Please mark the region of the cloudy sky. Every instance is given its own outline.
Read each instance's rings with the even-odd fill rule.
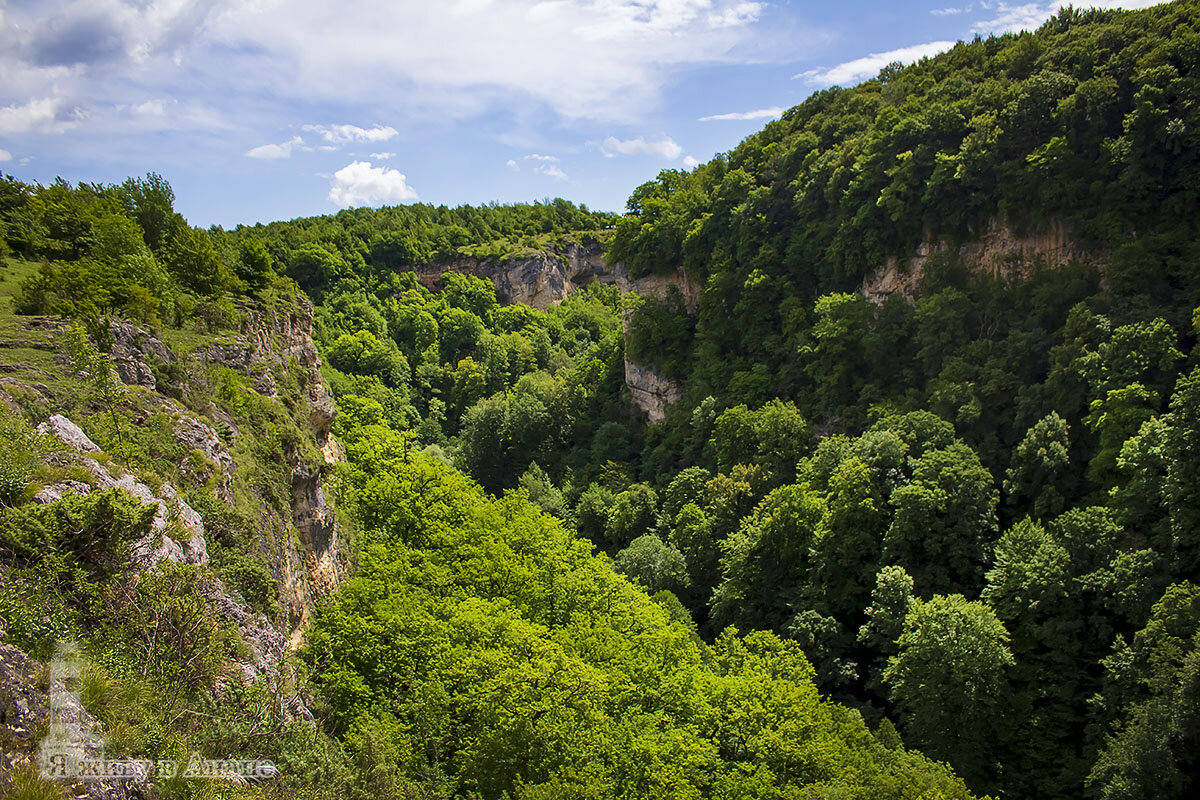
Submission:
[[[788,0],[0,0],[0,170],[27,181],[120,181],[127,175],[158,171],[175,186],[179,208],[194,224],[227,226],[331,212],[343,207],[423,201],[448,204],[520,201],[560,196],[597,208],[620,210],[631,189],[664,168],[685,168],[725,150],[819,88],[857,83],[893,60],[911,61],[944,49],[961,39],[1039,26],[1059,3],[974,2],[956,6],[908,0],[826,3]],[[1145,7],[1153,1],[1097,0],[1097,6]]]

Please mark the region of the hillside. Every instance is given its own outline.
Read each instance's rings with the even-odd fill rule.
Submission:
[[[747,796],[812,790],[889,797],[970,795],[950,770],[871,732],[857,713],[820,697],[801,649],[765,631],[705,643],[673,595],[647,596],[563,522],[567,504],[546,473],[621,476],[642,426],[625,396],[618,288],[599,282],[545,310],[498,304],[493,283],[447,271],[430,291],[410,272],[351,272],[324,290],[317,309],[275,265],[303,276],[314,258],[338,259],[337,251],[301,243],[280,265],[258,239],[194,230],[173,211],[171,188],[154,175],[115,187],[7,184],[5,280],[0,292],[3,445],[0,449],[0,700],[5,790],[9,797],[93,796],[400,797]],[[71,714],[80,758],[146,759],[153,769],[131,780],[57,782],[38,773],[62,728],[65,666],[84,662]],[[277,773],[241,783],[170,775],[160,762],[195,758],[268,760]],[[524,492],[500,494],[516,468],[523,471]],[[449,465],[451,455],[497,497]]]
[[[634,191],[621,217],[558,201],[486,207],[393,206],[228,230],[191,228],[174,210],[172,188],[154,174],[116,186],[0,184],[5,265],[0,293],[0,578],[0,707],[22,715],[3,729],[6,764],[26,796],[57,796],[28,766],[45,721],[46,664],[57,640],[77,638],[89,663],[81,695],[88,728],[124,757],[168,758],[187,751],[273,760],[280,776],[246,786],[155,779],[149,794],[326,797],[1191,797],[1200,783],[1196,689],[1200,666],[1200,205],[1199,3],[1183,0],[1138,12],[1063,10],[1036,32],[975,40],[851,88],[819,92],[728,152],[689,171],[667,171]]]

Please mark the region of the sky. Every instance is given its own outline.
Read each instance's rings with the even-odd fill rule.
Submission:
[[[0,171],[25,181],[120,182],[127,176],[158,172],[176,189],[176,208],[193,224],[231,226],[336,212],[340,208],[418,202],[448,205],[530,201],[560,196],[602,210],[621,211],[631,190],[664,169],[687,169],[726,150],[817,90],[867,80],[892,61],[910,62],[946,49],[959,40],[1038,27],[1060,4],[891,0],[824,2],[781,0],[0,0]],[[1081,5],[1132,8],[1154,5],[1153,0],[1085,0]]]

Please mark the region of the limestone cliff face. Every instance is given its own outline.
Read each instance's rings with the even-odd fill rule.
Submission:
[[[625,360],[625,379],[632,401],[646,416],[650,422],[657,422],[665,417],[670,406],[679,400],[682,394],[681,388],[677,383],[658,374],[653,367],[638,364]]]
[[[980,236],[955,248],[948,241],[930,235],[918,246],[914,255],[904,259],[891,257],[865,278],[861,290],[865,297],[875,303],[881,303],[890,295],[898,292],[911,298],[915,293],[926,265],[935,255],[954,251],[971,272],[1009,279],[1024,277],[1037,268],[1059,269],[1075,261],[1103,268],[1106,254],[1081,248],[1060,221],[1052,220],[1044,232],[1020,235],[1004,220],[994,219]]]
[[[280,511],[264,506],[258,543],[280,588],[278,600],[282,613],[274,624],[281,642],[296,644],[318,596],[336,587],[348,571],[342,538],[324,488],[327,466],[341,460],[340,448],[329,432],[335,411],[332,397],[320,374],[320,360],[312,338],[313,306],[301,295],[291,303],[266,308],[248,303],[239,308],[238,330],[199,344],[189,352],[177,352],[151,333],[125,322],[111,323],[112,359],[123,382],[144,390],[137,396],[141,414],[164,413],[170,418],[176,442],[199,454],[210,467],[218,500],[233,504],[234,480],[239,468],[232,451],[242,433],[237,423],[204,397],[207,365],[226,367],[247,377],[257,394],[279,401],[278,376],[292,375],[300,384],[300,426],[311,435],[316,447],[285,449],[282,455],[290,474],[291,506]],[[181,546],[164,537],[143,544],[143,560],[149,568],[162,559],[205,563],[203,521],[168,484],[155,494],[130,475],[112,476],[82,454],[96,448],[70,420],[52,417],[47,426],[81,453],[79,458],[95,477],[94,486],[55,485],[44,490],[48,502],[56,494],[113,486],[125,489],[146,503],[157,503],[190,521],[194,516],[194,536]],[[77,448],[69,441],[77,432],[83,439]],[[248,621],[253,615],[231,612]],[[187,394],[189,403],[178,402]]]
[[[546,251],[530,257],[502,261],[477,259],[464,256],[451,261],[418,265],[412,269],[423,284],[432,288],[440,288],[441,276],[444,272],[455,272],[489,279],[494,283],[500,302],[512,304],[519,303],[543,310],[563,299],[573,291],[594,281],[607,282],[603,278],[611,273],[604,260],[603,248],[596,244],[586,246],[572,243],[562,252]]]
[[[623,264],[609,264],[605,261],[603,245],[597,244],[585,245],[573,244],[560,251],[547,251],[528,258],[498,261],[462,257],[452,261],[419,265],[412,270],[425,286],[440,289],[441,275],[446,271],[477,276],[491,280],[502,303],[519,303],[543,310],[560,301],[576,290],[592,283],[615,285],[623,292],[635,291],[648,296],[665,297],[670,285],[680,289],[690,313],[696,313],[699,306],[701,286],[680,271],[666,275],[653,275],[633,279]]]
[[[633,293],[665,300],[672,287],[678,289],[690,314],[698,314],[702,286],[679,270],[666,275],[652,275],[633,279],[623,264],[607,264],[602,244],[582,245],[572,244],[562,251],[547,251],[532,257],[502,261],[480,260],[464,257],[448,262],[420,265],[413,270],[422,284],[432,288],[440,288],[442,274],[448,271],[491,279],[501,301],[510,304],[519,303],[543,310],[561,301],[574,291],[592,283],[617,286],[622,293]],[[679,399],[682,391],[677,384],[659,375],[651,366],[625,361],[625,377],[632,401],[653,423],[663,418],[668,407]]]

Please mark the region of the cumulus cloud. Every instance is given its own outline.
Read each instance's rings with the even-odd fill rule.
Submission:
[[[12,154],[6,150],[0,149],[0,162],[6,162],[12,160]]]
[[[387,160],[396,156],[396,153],[392,152],[380,152],[376,153],[370,153],[368,157],[374,160]]]
[[[602,143],[601,148],[607,157],[618,155],[643,155],[652,156],[668,160],[673,160],[679,157],[684,151],[671,137],[664,137],[657,141],[649,141],[641,136],[628,140],[623,140],[610,136]]]
[[[302,126],[302,130],[316,133],[325,141],[334,145],[342,145],[350,143],[372,143],[386,141],[391,139],[398,135],[398,130],[389,126],[377,125],[367,129],[354,125],[347,124],[333,125],[314,125],[310,124]]]
[[[419,195],[407,182],[406,176],[397,170],[373,166],[371,162],[355,161],[333,173],[328,199],[340,207],[349,207],[380,204],[390,202],[401,203],[417,201]]]
[[[245,153],[247,157],[266,160],[290,158],[293,151],[311,149],[304,146],[303,138],[296,136],[286,142],[275,144],[266,144],[253,148]]]
[[[885,66],[894,62],[910,63],[952,48],[957,43],[950,41],[935,41],[869,55],[839,64],[834,67],[810,70],[793,77],[806,79],[808,83],[815,85],[848,85],[876,75]]]
[[[545,155],[534,153],[524,156],[524,160],[529,160],[554,163],[560,161],[557,157],[550,155]]]
[[[568,180],[568,175],[557,166],[553,164],[542,163],[535,167],[534,171],[560,181],[564,181]]]
[[[40,133],[61,133],[87,116],[82,109],[70,107],[59,98],[47,97],[33,99],[21,105],[14,104],[0,108],[0,135],[9,135],[35,132]]]
[[[700,121],[756,120],[761,119],[774,119],[780,117],[785,109],[777,106],[768,108],[760,109],[744,112],[733,112],[707,116],[699,118]]]
[[[930,10],[930,14],[936,16],[951,16],[969,13],[973,10],[973,6],[967,6],[965,7],[953,7],[938,9],[934,9]]]
[[[690,170],[695,167],[701,162],[697,159],[689,154],[682,159],[682,163],[684,167]]]
[[[506,162],[506,166],[510,169],[516,172],[520,172],[520,168],[517,162],[513,159],[508,159]]]

